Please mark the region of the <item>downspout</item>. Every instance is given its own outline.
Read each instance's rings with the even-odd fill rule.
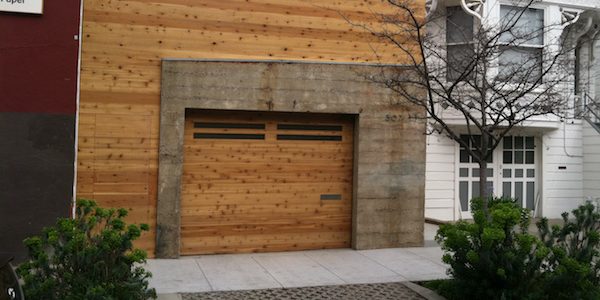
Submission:
[[[579,39],[589,31],[593,23],[593,21],[592,17],[587,17],[586,20],[586,24],[585,24],[583,29],[575,33],[574,38],[574,40],[576,44],[579,43]]]
[[[586,94],[590,95],[590,91],[592,82],[591,71],[592,73],[592,64],[594,60],[594,51],[595,53],[594,44],[595,46],[594,40],[600,31],[598,27],[598,24],[594,24],[594,27],[589,36],[590,38],[589,43],[589,47],[587,63],[587,83]]]
[[[81,76],[81,56],[82,52],[83,24],[83,4],[84,0],[80,0],[79,25],[78,41],[79,41],[77,69],[76,99],[75,127],[74,142],[74,163],[73,186],[72,206],[71,217],[75,219],[76,213],[76,201],[77,197],[76,194],[77,190],[78,152],[78,138],[79,124],[80,102]]]
[[[595,62],[596,57],[595,56],[595,52],[596,44],[600,38],[600,27],[597,23],[595,26],[595,31],[593,35],[591,36],[590,45],[590,60],[591,62]]]
[[[566,156],[572,158],[580,158],[584,156],[582,155],[572,155],[568,153],[566,143],[566,120],[564,120],[563,123],[563,150]]]
[[[583,29],[575,33],[574,38],[574,42],[576,46],[576,47],[580,47],[580,45],[579,41],[590,29],[592,27],[593,21],[592,17],[587,17],[586,22]],[[566,118],[563,122],[563,150],[566,156],[572,158],[580,158],[584,156],[582,155],[573,155],[569,153],[568,154],[566,143]],[[587,67],[588,67],[587,73],[588,77],[588,81],[589,80],[590,60],[588,59]],[[575,22],[571,23],[572,24]]]

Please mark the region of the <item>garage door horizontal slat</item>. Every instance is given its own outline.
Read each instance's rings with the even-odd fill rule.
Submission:
[[[215,195],[210,193],[194,194],[187,196],[185,196],[195,200],[187,203],[185,207],[192,209],[196,207],[200,207],[222,205],[284,205],[287,203],[288,205],[305,204],[310,200],[319,199],[322,193],[297,192],[297,193],[285,191],[287,192],[275,193],[228,193],[226,198],[224,195],[218,199],[214,199]],[[342,193],[347,195],[351,193],[351,190],[343,190]],[[330,201],[326,205],[332,205],[338,202]],[[316,204],[310,203],[308,204],[313,206]],[[352,199],[348,198],[346,199],[349,201]]]
[[[191,239],[181,244],[181,254],[186,255],[217,253],[240,253],[259,252],[282,251],[292,251],[312,249],[340,248],[347,247],[350,242],[350,235],[343,233],[324,233],[320,234],[308,233],[287,233],[282,235],[268,235],[260,234],[256,235],[230,236],[226,238],[216,237],[207,237],[195,240]]]

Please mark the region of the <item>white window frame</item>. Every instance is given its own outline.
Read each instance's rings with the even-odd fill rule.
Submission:
[[[463,42],[448,42],[448,36],[449,32],[447,14],[448,8],[457,8],[464,12],[464,11],[460,5],[454,5],[445,7],[446,11],[446,18],[444,26],[445,26],[445,33],[444,37],[446,48],[446,73],[444,79],[448,81],[452,81],[456,79],[453,79],[448,80],[449,76],[450,61],[449,50],[448,52],[449,47],[456,46],[464,46],[471,45],[475,48],[475,42],[473,38],[471,41]],[[468,17],[472,18],[473,22],[472,27],[472,34],[474,38],[476,32],[477,24],[478,20],[471,15],[465,13]]]
[[[539,6],[534,4],[528,7],[528,9],[541,10],[543,18],[542,31],[542,44],[520,44],[517,46],[506,43],[501,42],[498,44],[515,49],[536,49],[540,50],[540,65],[541,69],[540,72],[543,72],[544,62],[544,57],[546,49],[547,43],[547,38],[546,34],[544,30],[548,25],[548,19],[546,7]],[[516,5],[513,3],[507,3],[503,2],[497,6],[499,19],[501,20],[504,16],[502,14],[502,7],[523,8],[522,6]],[[500,75],[502,73],[500,63],[499,64],[500,57],[498,57],[498,66],[497,75]],[[541,78],[543,81],[543,74],[540,74]]]

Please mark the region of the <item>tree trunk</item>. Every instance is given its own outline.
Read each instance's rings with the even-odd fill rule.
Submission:
[[[481,155],[479,161],[479,170],[480,168],[479,177],[479,195],[482,199],[483,210],[486,215],[488,215],[488,199],[489,191],[487,191],[487,156],[489,155],[488,138],[487,134],[482,134],[481,137],[481,149],[480,147]]]

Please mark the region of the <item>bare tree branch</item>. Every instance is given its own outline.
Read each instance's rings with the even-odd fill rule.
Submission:
[[[495,24],[486,19],[480,22],[476,18],[464,24],[473,24],[473,29],[460,25],[471,15],[463,14],[456,23],[448,13],[438,12],[426,19],[424,15],[424,8],[416,7],[414,1],[404,0],[387,0],[396,13],[374,14],[379,21],[377,28],[350,19],[342,15],[349,23],[370,33],[378,39],[395,47],[404,59],[404,64],[392,72],[386,71],[370,79],[383,85],[395,93],[399,104],[406,103],[422,107],[427,113],[431,132],[440,132],[458,143],[481,167],[480,192],[485,195],[486,168],[493,151],[515,126],[539,116],[552,115],[562,116],[571,109],[563,87],[571,80],[574,69],[568,58],[576,45],[571,45],[568,29],[565,33],[559,24],[546,26],[532,6],[538,0],[520,0],[511,6],[501,7],[503,15]],[[453,125],[458,118],[465,126],[457,127]],[[469,138],[462,139],[465,127]],[[426,93],[414,93],[417,89]],[[545,37],[558,37],[549,40]]]

